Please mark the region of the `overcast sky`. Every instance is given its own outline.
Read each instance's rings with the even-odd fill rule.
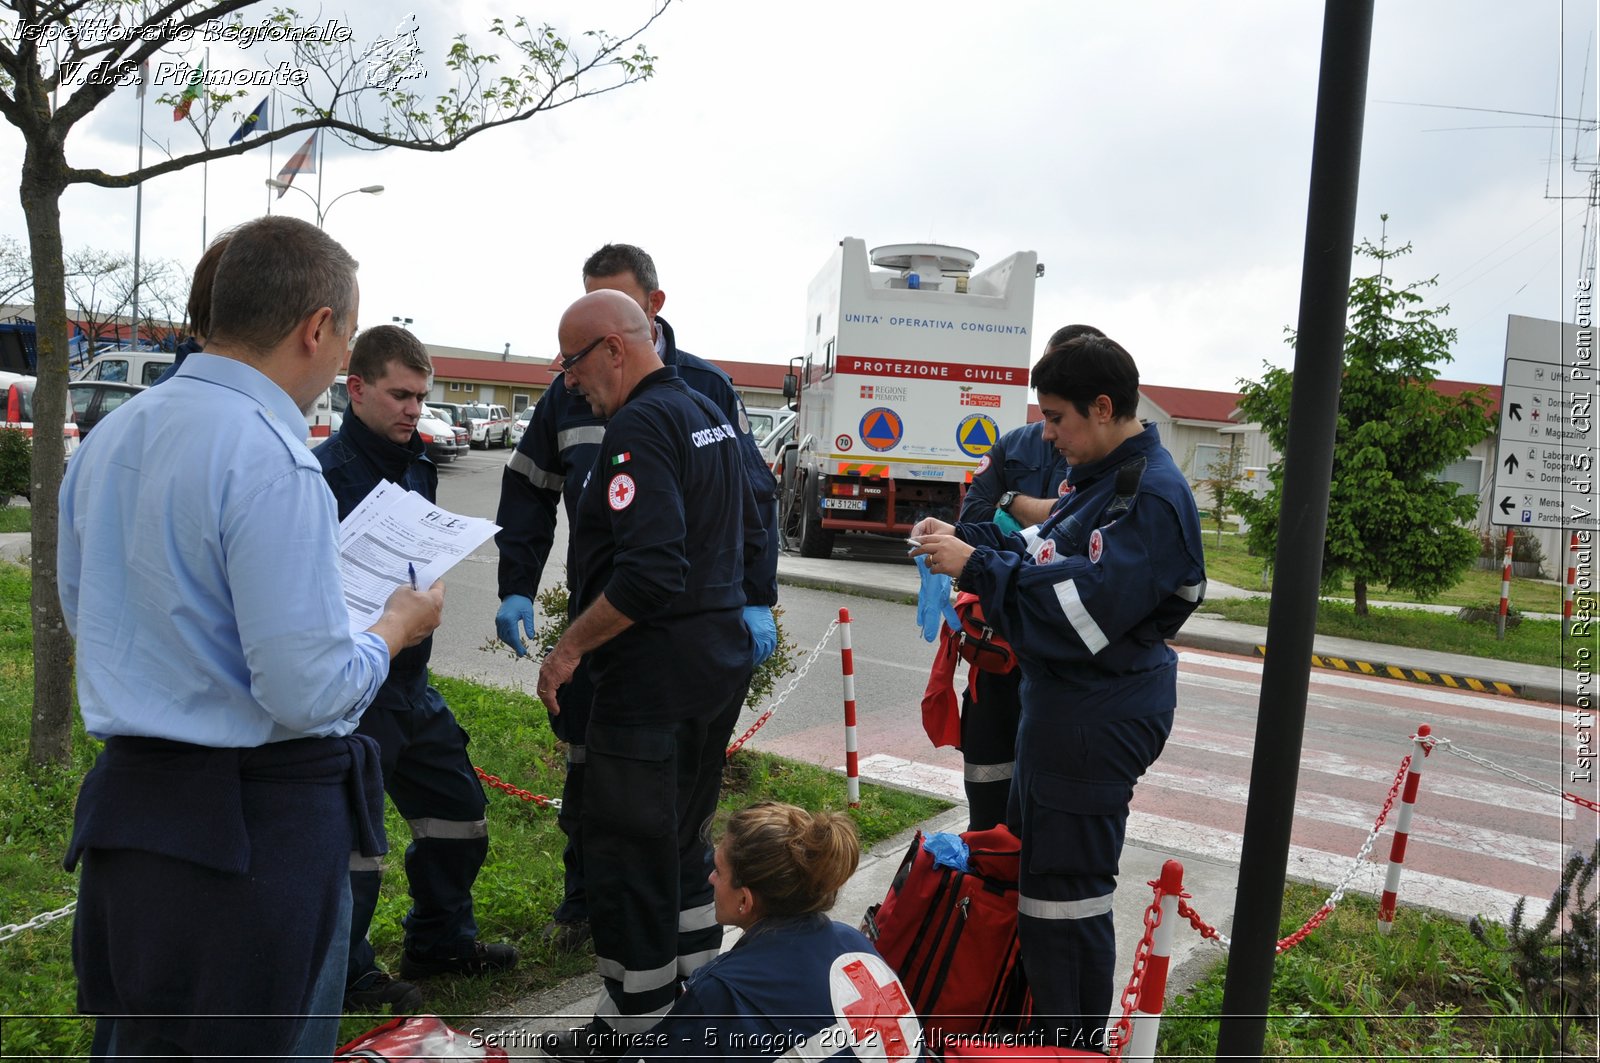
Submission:
[[[553,353],[557,318],[581,289],[581,261],[604,241],[636,242],[654,254],[680,343],[706,357],[782,362],[800,350],[807,285],[842,236],[877,244],[932,240],[977,250],[980,268],[1027,248],[1048,267],[1037,289],[1035,357],[1051,329],[1074,320],[1098,325],[1132,351],[1147,383],[1229,390],[1267,361],[1291,363],[1282,331],[1296,319],[1323,5],[1296,1],[1234,3],[813,0],[800,4],[680,0],[644,36],[659,62],[654,80],[486,134],[450,154],[330,149],[322,177],[324,206],[342,191],[381,182],[383,196],[350,195],[328,211],[327,228],[361,260],[363,326],[408,316],[426,342],[524,354]],[[1596,0],[1379,0],[1374,33],[1356,235],[1378,240],[1384,212],[1390,241],[1416,247],[1393,267],[1402,279],[1439,278],[1430,298],[1448,305],[1460,339],[1445,377],[1499,383],[1508,314],[1567,317],[1579,264],[1587,172],[1571,159],[1595,160]],[[390,34],[400,14],[415,12],[427,70],[437,83],[450,39],[520,12],[565,31],[630,29],[649,15],[650,1],[332,3],[321,14],[344,17],[360,41]],[[143,255],[193,262],[202,248],[200,168],[149,182],[143,203]],[[264,180],[280,167],[299,139],[209,166],[209,234],[266,210]],[[135,193],[76,187],[62,202],[66,245],[132,250]],[[132,170],[139,101],[123,88],[67,141],[70,164]],[[151,99],[145,120],[152,136],[189,151],[197,138]],[[212,66],[269,66],[262,46],[213,53]],[[25,236],[20,206],[11,195],[0,201],[0,232]],[[2,126],[0,160],[15,174],[21,141]],[[313,202],[292,191],[272,207],[313,219]],[[218,122],[223,140],[255,96]],[[1582,118],[1579,125],[1497,111]]]

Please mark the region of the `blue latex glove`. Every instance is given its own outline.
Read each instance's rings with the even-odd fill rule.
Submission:
[[[778,641],[776,622],[769,606],[746,605],[743,609],[743,620],[753,639],[754,645],[752,663],[754,667],[758,667],[773,655],[777,647]]]
[[[926,641],[933,642],[938,638],[940,622],[950,608],[949,603],[952,584],[951,576],[933,574],[928,567],[926,557],[920,555],[915,558],[921,577],[918,599],[917,622]],[[953,629],[959,629],[959,622],[952,624]]]
[[[964,873],[970,871],[969,862],[969,847],[959,835],[937,832],[927,836],[924,841],[923,848],[932,858],[935,865],[947,867]]]
[[[518,625],[520,621],[523,631],[530,640],[535,635],[535,615],[533,602],[524,595],[509,595],[502,602],[495,616],[496,631],[501,641],[514,650],[518,657],[528,656],[528,650],[519,634]]]

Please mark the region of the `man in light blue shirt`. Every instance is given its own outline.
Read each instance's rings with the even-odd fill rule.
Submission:
[[[77,640],[77,689],[87,731],[107,744],[80,792],[67,866],[83,863],[73,943],[80,1011],[100,1015],[94,1054],[326,1056],[334,1046],[347,947],[349,853],[383,851],[381,776],[371,740],[351,734],[396,654],[430,634],[440,621],[444,591],[398,590],[370,630],[352,633],[341,591],[334,503],[306,446],[303,412],[331,384],[357,325],[356,263],[338,243],[307,223],[281,216],[258,219],[234,230],[216,269],[206,352],[193,354],[171,381],[108,416],[71,463],[61,489],[58,582],[66,622]]]

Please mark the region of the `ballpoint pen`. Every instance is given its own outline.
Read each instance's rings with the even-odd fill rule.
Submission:
[[[414,563],[408,563],[408,573],[411,588],[415,591],[419,590]]]

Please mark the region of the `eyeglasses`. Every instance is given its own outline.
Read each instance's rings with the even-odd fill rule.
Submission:
[[[588,344],[573,355],[558,355],[556,359],[562,372],[571,371],[576,364],[584,358],[594,349],[608,337],[603,335]]]

